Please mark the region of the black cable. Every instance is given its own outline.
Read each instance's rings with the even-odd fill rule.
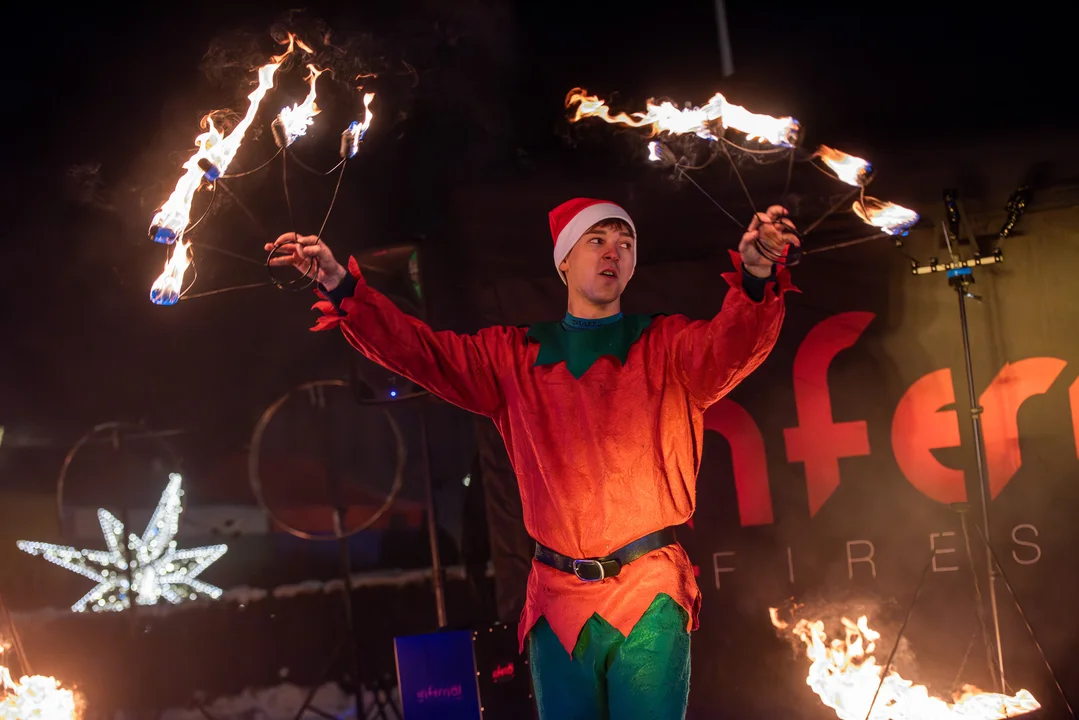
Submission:
[[[317,281],[318,271],[318,261],[312,257],[308,268],[300,279],[301,281],[314,268],[314,272],[310,281],[301,287],[297,288],[292,287],[297,281],[282,283],[275,278],[270,270],[271,282],[280,289],[289,289],[297,292],[309,288]],[[339,165],[340,169],[332,198],[316,237],[315,245],[321,242],[321,238],[329,219],[338,196],[347,163],[343,160]],[[266,268],[270,268],[269,263],[277,249],[276,241],[266,261]]]
[[[757,250],[764,258],[777,265],[786,266],[794,266],[800,263],[803,258],[805,253],[800,245],[789,245],[785,255],[780,254],[763,244],[758,239],[754,241],[754,245]],[[795,228],[777,223],[772,223],[783,226],[785,232],[789,232],[801,238],[803,236]]]
[[[982,637],[985,648],[988,668],[990,677],[997,677],[999,672],[992,642],[991,643],[984,607],[985,603],[971,548],[967,519],[967,512],[959,511],[966,552],[969,562],[976,600],[976,614],[982,633]],[[1002,692],[1007,689],[1002,687]]]
[[[300,160],[296,153],[293,153],[287,157],[303,169],[317,176],[324,177],[329,175],[340,168],[344,164],[345,160],[344,158],[329,170],[324,172],[316,170]]]
[[[757,216],[757,209],[749,191],[736,165],[725,144],[721,144],[721,147],[726,155],[733,171],[738,181],[744,192],[754,216]]]
[[[262,262],[223,248],[217,247],[200,242],[196,245],[201,249],[210,250],[248,263],[261,266]]]
[[[754,244],[759,253],[764,257],[775,264],[790,266],[796,265],[801,261],[803,253],[800,246],[790,246],[787,255],[782,255],[768,248],[758,240],[754,240]],[[674,165],[684,178],[688,180],[711,202],[744,232],[748,232],[748,227],[744,225],[728,211],[709,193],[686,173],[682,170],[682,166]],[[783,225],[786,231],[794,233],[801,239],[801,234],[796,229],[789,226]]]
[[[264,236],[268,236],[269,232],[239,197],[224,183],[219,180],[215,182],[215,185],[220,183],[221,189],[225,191],[257,228],[260,234]]]
[[[791,146],[787,169],[786,178],[783,191],[781,197],[785,198],[788,194],[792,177],[793,167],[798,148]]]
[[[886,663],[881,672],[881,678],[866,715],[866,720],[870,720],[872,712],[880,692],[887,677],[897,652],[904,632],[923,588],[932,566],[936,551],[930,553],[929,559],[925,567],[903,621],[899,629],[893,646]]]
[[[803,254],[808,255],[835,250],[860,244],[881,238],[892,237],[886,233],[880,232],[864,237],[840,242],[825,246],[804,251]]]
[[[826,169],[822,167],[818,164],[812,161],[812,158],[809,164],[817,170],[826,176],[834,180],[837,178],[834,172],[830,169]]]
[[[766,246],[757,239],[753,244],[761,256],[777,265],[792,266],[800,262],[804,254],[799,246],[790,246],[786,255],[782,255]],[[753,212],[755,219],[759,214],[751,195],[736,165],[725,144],[721,144],[737,179]],[[801,239],[802,235],[794,228],[787,228]]]
[[[33,675],[32,671],[24,650],[19,632],[16,627],[13,619],[5,602],[2,594],[0,594],[0,610],[2,610],[5,620],[11,635],[15,653],[21,667],[22,674],[26,676]]]
[[[184,232],[186,234],[191,233],[209,214],[214,204],[214,201],[216,197],[216,182],[211,185],[211,192],[210,199],[202,215],[193,223],[188,226]]]
[[[977,630],[974,630],[963,657],[960,662],[958,670],[951,686],[951,695],[954,697],[960,689],[960,679],[965,671],[965,667],[971,651],[977,638]],[[990,674],[993,674],[992,669]]]
[[[752,149],[731,141],[724,137],[718,139],[725,144],[735,148],[744,153],[755,155],[773,155],[784,152],[789,148],[781,146],[764,149]]]
[[[275,241],[266,259],[265,264],[271,283],[279,289],[288,290],[297,292],[306,290],[316,283],[320,267],[317,259],[312,258],[302,276],[288,281],[281,281],[274,275],[270,263],[280,244],[279,241]],[[282,169],[282,177],[283,189],[289,221],[294,241],[298,240],[299,236],[295,229],[296,227],[288,186],[287,170],[288,166],[288,154],[285,145],[281,145],[281,151],[283,156]],[[299,285],[306,280],[305,284]]]
[[[227,292],[246,289],[251,289],[261,287],[271,287],[274,283],[266,282],[254,283],[226,287],[194,294],[181,296],[180,300],[188,300],[215,295]]]
[[[999,559],[983,531],[976,521],[972,520],[971,522],[992,558],[996,571],[1004,582],[1019,614],[1025,625],[1031,638],[1057,689],[1071,717],[1075,719],[1075,713],[1042,647],[1035,634],[1032,626],[1016,595],[1014,590],[1004,571]]]
[[[324,218],[316,237],[316,242],[320,241],[324,230],[328,222],[331,213],[336,201],[343,178],[344,173],[346,166],[346,161],[343,159],[339,164],[340,169],[334,191],[330,203],[324,216]]]
[[[829,217],[845,205],[860,192],[863,198],[862,203],[864,211],[864,187],[855,187],[850,191],[843,195],[831,205],[829,207],[826,212],[809,225],[802,233],[807,236]]]
[[[730,219],[743,231],[747,230],[746,226],[731,213],[724,208],[719,202],[706,191],[687,173],[683,170],[681,165],[675,165],[676,168],[684,178],[690,182],[726,216]]]
[[[271,163],[281,154],[282,150],[280,148],[276,153],[263,163],[255,168],[246,171],[221,175],[218,179],[230,179],[242,177],[252,174],[261,170],[268,166]]]
[[[197,280],[198,274],[197,265],[194,258],[194,253],[189,244],[187,251],[191,252],[189,263],[193,273],[192,281],[188,283],[187,287],[182,289],[178,296],[177,300],[183,299],[186,294],[191,290]],[[182,235],[178,240],[182,239]]]

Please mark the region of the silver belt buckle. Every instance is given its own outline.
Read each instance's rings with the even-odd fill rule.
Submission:
[[[573,570],[575,575],[581,580],[585,582],[598,582],[606,578],[604,567],[598,560],[592,559],[575,559],[573,562]],[[599,578],[583,577],[580,570],[581,566],[593,566],[598,569]]]

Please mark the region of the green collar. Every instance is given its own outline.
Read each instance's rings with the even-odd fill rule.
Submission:
[[[552,365],[564,361],[569,372],[578,380],[601,356],[610,355],[625,363],[631,346],[652,322],[654,315],[628,315],[615,322],[587,330],[567,331],[559,321],[536,324],[530,327],[527,336],[540,344],[535,366]]]

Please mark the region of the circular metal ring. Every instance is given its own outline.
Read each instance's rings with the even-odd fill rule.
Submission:
[[[342,380],[331,379],[308,382],[297,386],[279,398],[265,410],[256,425],[252,436],[248,457],[248,468],[249,484],[259,506],[269,517],[272,521],[291,535],[305,540],[324,541],[345,539],[370,528],[388,511],[395,501],[403,484],[404,468],[407,455],[403,437],[400,428],[388,410],[382,411],[390,428],[394,435],[396,444],[396,463],[393,484],[382,505],[364,522],[357,527],[345,532],[343,527],[340,533],[324,534],[308,532],[294,527],[280,519],[273,511],[263,496],[261,480],[259,474],[259,457],[263,436],[270,421],[279,409],[293,394],[321,387],[349,387],[348,383]]]
[[[112,421],[97,425],[77,440],[65,456],[57,481],[56,500],[57,517],[61,534],[64,534],[65,523],[63,502],[67,475],[74,458],[81,449],[97,435],[106,432],[111,432],[118,436],[120,432],[133,431],[145,433],[149,430],[143,424],[121,421]],[[159,437],[157,438],[174,464],[177,464],[177,457],[172,448]]]

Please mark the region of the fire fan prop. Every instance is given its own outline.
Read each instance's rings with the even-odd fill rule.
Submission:
[[[283,159],[282,179],[285,185],[285,199],[291,221],[292,212],[287,183],[288,148],[306,133],[318,113],[316,80],[327,71],[307,63],[309,92],[302,102],[283,107],[271,123],[271,129],[278,151],[273,157],[252,170],[231,175],[226,174],[237,154],[248,130],[254,122],[264,99],[274,87],[276,75],[288,58],[298,51],[311,55],[315,52],[293,34],[289,32],[285,51],[257,70],[258,85],[249,95],[247,113],[226,136],[215,126],[212,112],[201,121],[205,131],[195,138],[196,151],[182,166],[184,172],[172,193],[152,219],[149,234],[152,240],[168,247],[164,270],[152,284],[150,296],[152,302],[159,305],[174,305],[191,289],[195,278],[185,285],[186,271],[194,266],[192,244],[186,237],[208,214],[219,185],[227,191],[221,180],[244,176],[266,167],[280,155]],[[340,162],[321,176],[338,171],[335,200],[347,162],[356,155],[372,120],[370,104],[375,94],[366,92],[363,97],[363,119],[352,122],[341,135]],[[204,190],[209,190],[210,199],[205,211],[195,222],[191,223],[191,210],[196,194]],[[313,264],[307,275],[295,281],[282,283],[271,275],[272,284],[283,288],[307,281],[299,290],[310,286],[317,276],[317,267]],[[332,200],[319,233],[324,229],[334,204]]]
[[[777,608],[770,608],[772,625],[804,643],[807,656],[811,662],[806,682],[826,706],[833,709],[840,720],[998,720],[1020,716],[1038,710],[1041,706],[1029,691],[1020,689],[1014,696],[986,692],[967,684],[952,703],[930,695],[927,688],[905,679],[887,667],[879,665],[874,654],[880,634],[868,626],[868,618],[863,615],[855,622],[842,618],[846,638],[828,640],[823,621],[802,619],[792,625],[779,618]]]
[[[577,108],[570,122],[578,122],[586,118],[597,118],[607,123],[649,130],[649,137],[694,136],[716,144],[722,153],[731,161],[730,148],[758,154],[788,153],[787,186],[802,131],[800,123],[792,117],[778,118],[751,112],[745,108],[728,102],[722,94],[717,93],[702,107],[679,109],[668,101],[657,103],[649,101],[644,112],[612,114],[605,102],[580,87],[570,91],[565,100],[566,108]],[[803,255],[889,236],[896,238],[904,236],[919,219],[918,212],[866,195],[866,188],[874,177],[874,168],[868,161],[822,145],[809,156],[821,171],[853,188],[822,216],[807,226],[800,234],[807,236],[829,216],[853,200],[851,210],[867,224],[877,229],[877,233],[854,241],[771,259],[779,263],[795,264]],[[744,231],[745,225],[724,208],[687,174],[687,170],[696,169],[680,158],[661,140],[651,140],[649,144],[649,160],[674,168]],[[731,165],[751,207],[758,210],[733,160]],[[728,138],[728,130],[740,135],[744,142],[755,142],[764,149],[751,149]]]

